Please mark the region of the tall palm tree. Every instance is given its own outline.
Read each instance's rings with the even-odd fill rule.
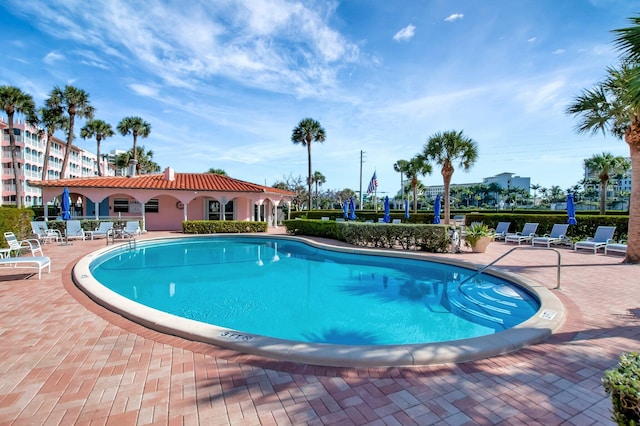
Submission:
[[[307,179],[308,187],[308,209],[311,210],[312,206],[312,178],[311,147],[312,142],[324,142],[326,138],[326,132],[319,122],[311,118],[304,118],[299,123],[292,131],[291,141],[295,144],[301,144],[302,146],[307,148],[308,160],[308,175]]]
[[[48,180],[48,172],[51,141],[56,130],[66,130],[68,125],[68,121],[64,114],[62,107],[42,107],[39,111],[40,122],[44,127],[46,131],[46,141],[42,174],[42,180]]]
[[[16,144],[13,126],[15,113],[23,114],[29,123],[37,123],[35,103],[31,95],[24,93],[19,87],[4,85],[0,87],[0,104],[7,117],[12,164],[16,194],[16,204],[18,208],[22,208],[23,202],[22,197],[23,189],[20,177],[18,162],[18,152],[19,148]]]
[[[535,207],[536,198],[536,195],[538,191],[541,187],[541,185],[537,184],[532,184],[531,186],[530,184],[530,189],[533,190],[533,203]]]
[[[629,211],[628,234],[628,246],[624,263],[640,263],[640,103],[636,104],[633,100],[633,91],[630,83],[637,71],[638,63],[625,61],[617,68],[608,68],[606,77],[593,88],[585,90],[568,106],[566,112],[574,116],[579,120],[576,129],[578,133],[585,133],[596,134],[600,131],[604,134],[609,133],[618,138],[624,138],[630,149],[632,184]]]
[[[55,86],[46,102],[47,108],[61,108],[65,109],[68,116],[67,131],[67,140],[61,173],[61,178],[65,178],[69,160],[70,153],[74,136],[75,117],[81,118],[92,119],[95,109],[90,105],[88,93],[73,86],[66,85],[62,90],[59,86]]]
[[[86,139],[96,137],[97,147],[98,176],[102,176],[101,157],[100,150],[101,140],[114,136],[115,132],[113,130],[111,125],[102,120],[95,119],[87,122],[81,130],[80,134],[81,138]]]
[[[417,211],[417,203],[418,199],[417,194],[419,183],[419,176],[433,173],[432,172],[432,166],[423,158],[419,155],[418,155],[407,161],[406,166],[404,169],[406,177],[410,182],[413,194],[413,209],[415,214]]]
[[[317,171],[315,171],[312,177],[312,179],[315,184],[316,207],[316,209],[319,209],[319,205],[318,188],[320,186],[326,182],[326,178],[321,172]]]
[[[584,160],[585,167],[592,173],[597,173],[600,184],[600,191],[599,212],[602,216],[606,214],[606,192],[608,183],[612,175],[621,174],[625,173],[629,169],[630,165],[629,162],[623,157],[614,155],[604,151],[603,153],[594,155],[590,158]]]
[[[395,171],[399,173],[400,173],[401,183],[401,190],[402,198],[404,201],[403,187],[404,189],[404,182],[403,178],[406,171],[408,161],[400,159],[393,166]]]
[[[449,189],[452,176],[455,170],[453,164],[457,163],[458,167],[462,167],[464,171],[468,171],[475,162],[478,155],[477,143],[470,138],[463,135],[463,131],[446,131],[437,133],[430,137],[427,142],[421,155],[428,161],[432,161],[441,166],[441,173],[443,177],[444,187],[444,212],[445,224],[449,224],[450,218]]]
[[[138,136],[145,138],[149,136],[151,129],[151,125],[140,117],[134,116],[126,117],[120,121],[117,127],[118,131],[124,136],[131,134],[133,135],[133,149],[130,151],[133,155],[131,160],[138,161],[138,157],[137,140]],[[140,163],[136,163],[136,174],[139,174],[141,169]]]

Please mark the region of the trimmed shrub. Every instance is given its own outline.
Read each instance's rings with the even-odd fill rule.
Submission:
[[[550,232],[554,224],[559,223],[567,223],[567,214],[542,214],[538,215],[534,214],[492,213],[473,213],[467,213],[465,217],[465,223],[469,225],[474,222],[483,222],[491,228],[495,228],[500,221],[511,222],[510,232],[514,232],[521,231],[526,222],[540,223],[537,230],[537,235],[543,235]],[[628,216],[621,216],[581,215],[577,217],[578,224],[570,226],[567,237],[575,241],[583,240],[589,237],[593,237],[598,226],[616,226],[616,231],[614,237],[615,240],[627,239],[628,229]]]
[[[267,231],[267,222],[231,221],[221,221],[200,220],[196,221],[182,221],[183,232],[186,234],[204,234],[227,233],[242,233],[265,232]]]
[[[613,407],[613,412],[612,419],[619,425],[640,425],[640,354],[633,352],[621,355],[616,369],[607,371],[603,380],[603,383],[606,393],[611,396]]]
[[[289,220],[283,222],[289,234],[310,236],[334,239],[358,246],[382,248],[401,248],[407,250],[417,250],[433,252],[446,252],[449,248],[449,235],[447,226],[441,225],[388,224],[384,223],[342,222],[315,220]]]
[[[31,235],[31,226],[30,222],[34,216],[34,212],[30,209],[26,208],[18,209],[14,207],[3,207],[0,210],[0,232],[13,232],[19,240],[27,238]],[[2,236],[2,247],[7,247],[6,240]]]

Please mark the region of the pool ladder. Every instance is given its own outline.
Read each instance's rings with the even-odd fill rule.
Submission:
[[[487,265],[481,268],[474,274],[461,281],[458,285],[458,289],[466,282],[470,280],[480,274],[493,265],[511,253],[516,250],[550,250],[556,252],[558,256],[557,271],[557,285],[554,289],[560,289],[561,271],[561,253],[557,249],[548,247],[514,247]]]
[[[123,239],[127,238],[128,248],[130,250],[136,250],[136,243],[135,236],[129,233],[124,230],[119,230],[116,232],[114,229],[107,231],[106,238],[106,245],[109,245],[111,239],[111,243],[114,244],[116,243],[116,238],[118,237]]]

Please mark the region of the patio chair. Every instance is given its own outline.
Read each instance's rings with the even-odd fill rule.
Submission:
[[[65,235],[67,241],[71,239],[78,239],[85,240],[86,236],[85,232],[81,226],[81,220],[66,220],[66,230]]]
[[[625,254],[627,249],[627,243],[625,240],[621,240],[619,243],[612,242],[605,244],[604,249],[604,254],[607,255],[609,251],[615,252],[619,252]]]
[[[531,241],[532,246],[535,246],[537,244],[545,245],[550,248],[551,244],[556,244],[565,241],[565,237],[569,226],[568,224],[554,224],[550,233],[540,237],[534,237]]]
[[[95,230],[91,232],[91,239],[94,239],[96,237],[104,237],[106,238],[112,231],[113,233],[113,222],[109,221],[110,222],[100,222],[99,227]]]
[[[593,238],[589,237],[587,240],[576,242],[574,246],[574,250],[576,251],[581,248],[586,249],[592,249],[594,254],[596,254],[598,249],[603,248],[608,243],[615,243],[613,236],[615,232],[616,226],[598,226],[596,230],[595,234]]]
[[[133,235],[139,235],[141,232],[139,221],[127,221],[124,230],[127,233]]]
[[[519,245],[523,242],[530,242],[536,235],[536,231],[539,223],[525,223],[522,231],[515,234],[510,234],[505,236],[505,243],[515,242]]]
[[[494,234],[494,240],[504,240],[507,234],[510,227],[511,222],[499,222],[495,229]]]
[[[49,229],[46,221],[32,221],[31,224],[32,232],[41,243],[45,243],[53,241],[58,241],[62,239],[62,235],[60,231],[56,229]]]
[[[21,254],[22,250],[28,249],[34,258],[39,251],[40,256],[44,256],[42,250],[41,246],[40,241],[36,239],[32,239],[18,240],[13,232],[5,232],[4,235],[5,238],[9,247],[7,253],[9,258],[13,252],[17,256]]]

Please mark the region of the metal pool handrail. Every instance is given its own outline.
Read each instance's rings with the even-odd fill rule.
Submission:
[[[549,250],[554,251],[558,254],[557,275],[557,285],[554,289],[560,289],[561,265],[561,254],[558,250],[554,248],[540,247],[514,247],[487,265],[486,265],[480,269],[474,274],[468,277],[459,283],[458,286],[459,289],[466,282],[480,274],[503,258],[505,257],[514,251],[519,249],[530,250]]]

